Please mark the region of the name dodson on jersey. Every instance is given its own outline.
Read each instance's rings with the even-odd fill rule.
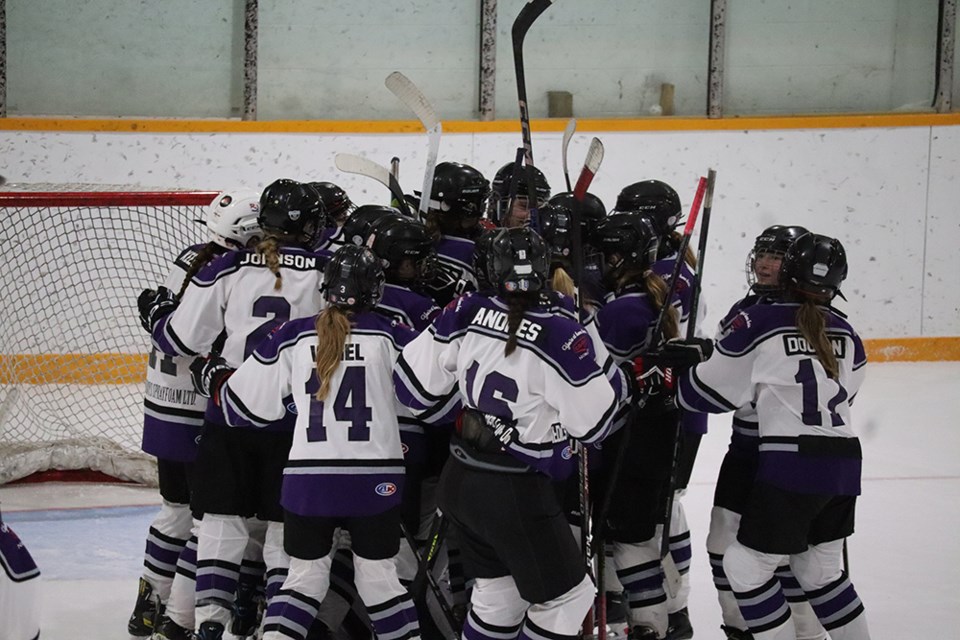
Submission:
[[[815,356],[817,352],[804,337],[796,335],[783,335],[783,342],[786,355],[811,355]],[[843,337],[830,337],[829,340],[832,346],[834,354],[837,358],[845,359],[846,341]]]

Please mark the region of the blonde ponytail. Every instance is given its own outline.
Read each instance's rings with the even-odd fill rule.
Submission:
[[[575,284],[571,276],[561,267],[557,267],[554,271],[551,280],[551,288],[555,291],[572,298],[575,293]]]
[[[816,351],[817,357],[827,374],[829,378],[836,380],[839,375],[839,365],[831,343],[826,333],[826,323],[825,312],[813,300],[804,297],[802,302],[796,314],[796,324],[801,334],[807,342]]]
[[[262,255],[266,265],[271,272],[277,277],[274,286],[275,291],[282,289],[282,278],[280,270],[279,249],[280,244],[277,238],[273,236],[269,236],[257,243],[256,250],[257,254]]]
[[[320,386],[315,396],[318,401],[323,401],[329,393],[331,379],[338,368],[347,338],[350,332],[351,326],[350,315],[338,307],[331,305],[324,309],[317,317],[315,326],[318,336],[316,362],[316,372]]]
[[[643,282],[645,290],[652,301],[655,309],[659,312],[664,305],[669,293],[669,288],[663,279],[657,274],[651,270],[646,270],[643,275]],[[679,319],[677,309],[671,304],[664,317],[662,328],[662,337],[666,340],[679,337]],[[657,345],[649,345],[653,349]]]

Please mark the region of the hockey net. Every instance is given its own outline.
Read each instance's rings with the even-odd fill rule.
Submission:
[[[95,185],[9,185],[0,188],[0,242],[4,257],[0,278],[2,321],[0,325],[0,485],[40,471],[86,469],[145,484],[156,484],[156,461],[140,451],[144,382],[150,348],[148,336],[138,322],[136,299],[141,289],[162,284],[182,248],[207,240],[204,226],[195,222],[217,194],[204,191],[145,191],[130,187]]]

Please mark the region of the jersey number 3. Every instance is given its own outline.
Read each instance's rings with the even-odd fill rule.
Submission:
[[[372,419],[372,408],[367,406],[366,393],[365,368],[361,366],[352,366],[344,368],[342,381],[336,391],[333,407],[334,416],[337,421],[350,423],[347,432],[349,441],[367,441],[371,438],[369,424]],[[305,391],[311,395],[309,423],[307,430],[307,442],[327,441],[327,429],[323,423],[325,401],[318,401],[314,396],[321,386],[315,372],[306,383]]]

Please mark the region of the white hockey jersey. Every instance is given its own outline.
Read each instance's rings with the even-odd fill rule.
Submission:
[[[153,346],[148,359],[144,403],[144,425],[142,443],[142,450],[161,459],[189,462],[195,459],[198,445],[197,441],[208,399],[195,392],[189,369],[192,357],[166,355]],[[179,293],[186,275],[198,254],[206,245],[201,244],[186,248],[178,255],[163,286],[175,293]],[[220,253],[227,251],[221,248]]]
[[[563,315],[542,307],[528,311],[518,330],[518,349],[508,357],[503,356],[507,336],[507,306],[500,298],[470,294],[449,305],[431,326],[405,348],[394,371],[399,400],[424,421],[450,422],[463,404],[508,421],[516,421],[515,436],[506,449],[521,461],[558,479],[567,476],[575,466],[568,442],[571,437],[590,443],[602,439],[610,430],[614,416],[625,396],[620,376],[612,373],[615,366],[609,355],[598,364],[595,352],[599,349],[583,326]]]
[[[297,415],[294,437],[284,475],[281,503],[286,510],[305,516],[361,516],[379,513],[399,504],[405,471],[397,415],[399,407],[394,393],[391,373],[400,349],[415,336],[413,330],[374,312],[356,314],[338,367],[330,382],[330,389],[324,402],[314,398],[320,384],[315,367],[317,342],[316,317],[302,318],[284,324],[264,341],[226,383],[220,395],[225,422],[234,426],[267,425],[281,419],[287,410],[285,398],[292,395]]]
[[[832,309],[828,311],[827,334],[839,363],[838,380],[829,378],[811,346],[800,334],[796,326],[797,303],[778,302],[753,306],[739,312],[728,325],[727,332],[718,341],[712,358],[679,377],[679,397],[681,405],[689,410],[720,413],[754,404],[759,421],[760,461],[757,479],[790,491],[831,495],[856,495],[860,493],[861,446],[850,425],[850,405],[863,380],[866,360],[861,340],[843,317]]]

